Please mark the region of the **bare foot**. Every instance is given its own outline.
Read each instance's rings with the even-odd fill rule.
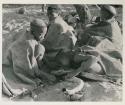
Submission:
[[[23,89],[25,88],[21,89],[11,89],[12,92],[15,96],[21,94],[28,89]]]

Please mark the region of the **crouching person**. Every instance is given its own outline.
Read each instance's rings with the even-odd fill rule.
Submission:
[[[25,31],[27,32],[23,35],[9,47],[7,54],[6,61],[3,65],[3,70],[2,70],[5,77],[7,81],[6,84],[7,82],[10,86],[11,87],[15,89],[17,88],[21,89],[22,88],[26,88],[31,89],[34,87],[39,86],[37,85],[41,83],[41,78],[49,81],[55,79],[54,77],[46,73],[41,70],[40,71],[40,66],[42,61],[43,55],[44,57],[45,50],[44,46],[39,43],[43,40],[46,33],[47,29],[46,25],[43,20],[38,19],[34,19],[30,24],[30,31]]]

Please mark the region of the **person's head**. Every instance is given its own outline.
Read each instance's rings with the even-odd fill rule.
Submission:
[[[101,18],[102,20],[106,20],[110,19],[116,15],[116,9],[112,6],[108,5],[105,5],[101,6],[101,8],[100,12]]]
[[[40,19],[34,19],[30,24],[30,26],[31,32],[34,37],[37,41],[39,41],[43,40],[45,35],[47,31],[47,27],[44,21]]]
[[[70,17],[68,20],[68,24],[74,28],[76,27],[77,23],[77,19],[74,17]]]
[[[60,15],[61,9],[60,11],[60,6],[55,4],[52,4],[48,6],[47,13],[49,20],[50,21],[54,20],[54,19]]]

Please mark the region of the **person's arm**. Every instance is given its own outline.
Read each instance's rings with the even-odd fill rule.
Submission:
[[[45,72],[42,70],[42,62],[45,51],[44,45],[43,47],[40,43],[37,45],[36,44],[35,51],[35,56],[38,66],[38,68],[35,72],[36,76],[40,77],[38,78],[47,79],[50,83],[52,81],[53,83],[56,79],[55,76]]]
[[[35,50],[34,55],[38,64],[39,70],[41,67],[43,58],[45,51],[45,50],[44,46],[39,43],[37,43],[39,44],[35,46]]]

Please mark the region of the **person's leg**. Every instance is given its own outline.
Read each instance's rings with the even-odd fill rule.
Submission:
[[[92,64],[86,71],[92,73],[103,74],[102,68],[101,67],[99,63],[96,62]]]
[[[10,97],[11,97],[15,95],[17,95],[22,93],[22,90],[20,89],[13,89],[7,81],[3,73],[2,76],[2,92]]]
[[[103,73],[101,65],[99,64],[97,58],[95,56],[87,55],[86,54],[85,59],[83,57],[83,59],[80,57],[80,61],[81,59],[83,60],[81,64],[81,65],[78,69],[74,70],[66,75],[65,77],[66,79],[71,78],[75,76],[76,76],[82,72],[86,72],[95,73],[102,74]]]
[[[87,61],[84,62],[83,60],[81,67],[82,71],[93,73],[102,74],[103,72],[101,65],[98,63],[98,61],[97,57],[93,56],[88,56],[88,57]]]

